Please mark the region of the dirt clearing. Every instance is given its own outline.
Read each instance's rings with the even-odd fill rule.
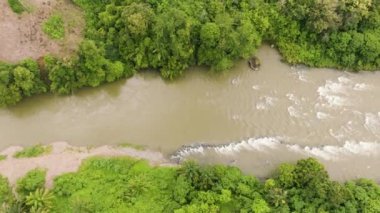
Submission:
[[[0,0],[0,61],[15,62],[27,58],[31,58],[36,59],[49,53],[63,57],[71,54],[77,47],[79,42],[81,41],[83,28],[85,24],[81,10],[70,2],[70,0],[22,0],[21,2],[29,8],[28,11],[18,15],[11,10],[8,4],[7,0]],[[42,30],[42,23],[54,14],[61,15],[65,23],[65,38],[61,40],[52,40],[45,35]]]

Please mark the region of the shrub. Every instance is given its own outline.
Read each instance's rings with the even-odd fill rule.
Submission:
[[[42,28],[43,32],[47,34],[50,38],[55,39],[62,39],[65,35],[65,31],[64,22],[61,16],[57,15],[54,15],[44,22]]]
[[[76,192],[76,191],[81,190],[85,186],[84,184],[85,180],[83,180],[80,178],[79,178],[73,174],[65,174],[55,179],[54,184],[54,193],[59,196],[65,197],[70,196]]]
[[[0,155],[0,161],[4,160],[8,157],[6,155]]]
[[[9,200],[12,196],[12,191],[10,186],[9,185],[8,179],[0,175],[0,208],[4,202],[8,202]]]
[[[41,169],[37,168],[28,172],[26,175],[17,181],[16,190],[18,194],[22,197],[28,196],[31,192],[35,192],[37,189],[41,189],[44,188],[45,183],[46,179],[45,178],[46,174],[46,170]]]
[[[40,94],[46,92],[46,85],[42,81],[40,77],[40,71],[37,62],[31,59],[27,59],[15,64],[11,64],[0,62],[0,106],[6,106],[15,104],[20,101],[23,97],[27,97],[36,94]]]
[[[16,14],[20,14],[26,10],[26,9],[20,1],[21,0],[8,0],[8,3],[13,12],[18,13]]]

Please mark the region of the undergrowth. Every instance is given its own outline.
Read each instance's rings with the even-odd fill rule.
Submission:
[[[26,158],[37,157],[46,154],[50,153],[52,148],[50,146],[34,145],[36,146],[28,147],[27,147],[22,150],[15,153],[14,156],[16,158]]]
[[[59,15],[53,15],[47,19],[43,24],[42,28],[44,33],[48,35],[51,39],[60,39],[64,38],[65,34],[65,29],[64,22],[61,16]]]

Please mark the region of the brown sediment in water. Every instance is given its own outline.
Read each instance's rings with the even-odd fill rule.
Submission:
[[[239,144],[241,140],[280,137],[284,144],[267,148],[271,144],[264,141],[262,146],[244,147],[236,151],[225,149],[224,155],[212,150],[190,156],[207,163],[216,163],[231,164],[257,176],[264,177],[281,163],[295,161],[309,156],[318,158],[326,167],[334,180],[344,180],[362,177],[380,180],[380,171],[376,163],[380,161],[380,101],[376,97],[380,96],[380,72],[366,72],[354,73],[338,71],[330,69],[313,69],[301,66],[289,66],[281,62],[279,53],[268,46],[262,46],[257,54],[261,61],[260,72],[252,72],[249,68],[246,60],[238,62],[230,71],[218,75],[206,74],[208,70],[199,66],[188,70],[183,78],[171,83],[165,82],[154,72],[139,73],[132,78],[94,88],[84,89],[70,96],[58,97],[51,95],[33,97],[14,107],[0,110],[0,150],[16,144],[27,146],[42,142],[65,141],[78,146],[99,146],[126,142],[160,151],[167,156],[184,146],[194,144],[223,145],[233,142]],[[287,145],[297,149],[287,149]]]
[[[47,170],[47,181],[46,183],[47,187],[51,187],[53,183],[54,177],[65,173],[77,171],[83,160],[93,156],[112,157],[123,157],[123,156],[146,160],[153,166],[172,166],[176,165],[172,163],[159,152],[148,150],[139,150],[129,147],[114,146],[106,145],[94,148],[82,147],[78,147],[70,145],[66,142],[57,142],[51,144],[52,150],[50,153],[38,157],[28,158],[14,158],[13,155],[18,151],[22,150],[24,147],[16,146],[10,147],[0,152],[0,155],[5,155],[8,157],[4,160],[0,161],[0,174],[8,178],[11,184],[15,184],[17,180],[25,175],[29,171],[36,168],[42,168]]]

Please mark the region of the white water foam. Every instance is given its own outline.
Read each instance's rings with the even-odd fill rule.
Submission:
[[[354,85],[353,90],[360,91],[366,91],[370,89],[371,87],[368,85],[364,83],[358,83]]]
[[[296,72],[298,76],[298,78],[299,80],[304,82],[308,82],[307,78],[306,77],[306,71],[301,69],[302,70],[299,70]]]
[[[321,99],[325,100],[328,104],[328,105],[332,107],[335,106],[341,106],[348,105],[348,99],[345,97],[348,91],[351,86],[352,82],[351,80],[343,76],[339,76],[337,80],[339,81],[335,82],[331,80],[326,80],[325,84],[324,86],[320,86],[317,90]]]
[[[350,79],[344,76],[337,77],[337,81],[330,80],[326,80],[325,85],[318,87],[317,91],[319,95],[319,99],[324,100],[327,104],[330,107],[345,106],[350,105],[350,103],[347,97],[353,92],[368,91],[371,87],[371,86],[364,83],[356,83],[354,82]]]
[[[273,97],[266,96],[262,96],[261,98],[260,96],[260,103],[259,101],[256,105],[256,109],[261,110],[265,110],[274,105],[275,103],[278,99]]]
[[[236,143],[232,143],[225,145],[203,145],[186,147],[180,150],[174,155],[173,154],[172,159],[179,159],[181,160],[192,155],[200,154],[204,155],[208,152],[214,152],[221,155],[228,156],[239,154],[241,151],[264,152],[270,153],[272,151],[281,149],[281,151],[292,152],[306,156],[313,157],[329,161],[336,161],[345,158],[343,157],[358,156],[380,156],[380,143],[374,142],[364,142],[346,141],[342,146],[328,145],[312,147],[313,146],[304,146],[293,144],[289,144],[282,142],[280,137],[265,137],[263,138],[252,138]]]
[[[231,84],[236,86],[237,85],[240,83],[240,78],[236,78],[232,80],[231,83]]]
[[[260,90],[260,85],[254,85],[253,84],[252,89],[256,90]]]
[[[306,73],[308,69],[308,67],[301,65],[298,65],[294,66],[290,66],[291,70],[295,70],[294,74],[296,74],[299,80],[304,82],[308,82],[307,78]]]
[[[213,151],[220,154],[225,155],[232,155],[237,153],[243,150],[250,150],[263,151],[266,149],[274,149],[281,144],[279,137],[265,137],[263,138],[249,138],[248,140],[244,140],[239,142],[231,143],[223,145],[211,145],[203,144],[185,147],[177,151],[176,154],[172,155],[171,159],[183,159],[194,154],[200,154],[204,155],[206,151]]]
[[[374,134],[375,136],[380,137],[380,112],[376,114],[372,113],[365,113],[365,121],[364,125],[366,129]]]
[[[352,80],[344,76],[340,76],[339,78],[338,76],[338,81],[341,83],[348,84],[352,83]]]
[[[298,105],[301,103],[301,100],[294,95],[295,94],[289,93],[285,95],[287,96],[286,97],[295,104]]]
[[[301,117],[301,112],[294,107],[295,106],[289,106],[288,108],[288,112],[291,117],[295,117],[297,118]]]
[[[346,141],[343,146],[333,146],[329,145],[318,147],[313,147],[305,146],[307,147],[302,147],[298,145],[286,145],[290,150],[302,154],[319,158],[325,160],[338,160],[345,156],[355,155],[366,156],[376,156],[380,154],[380,144],[375,142],[362,142]]]
[[[335,133],[333,129],[329,129],[329,134],[333,137],[338,141],[342,141],[340,140],[344,139],[345,135],[342,133]]]
[[[330,80],[327,80],[324,86],[320,86],[317,90],[319,94],[320,99],[325,100],[330,107],[339,106],[343,106],[348,104],[348,99],[342,96],[346,94],[346,89],[345,85],[341,82],[334,82]]]
[[[337,141],[344,142],[348,140],[354,136],[354,137],[357,135],[361,135],[361,134],[363,130],[362,129],[358,129],[358,125],[360,125],[360,124],[351,120],[350,120],[345,124],[340,126],[338,130],[337,128],[335,131],[332,129],[329,130],[330,135],[336,139]]]
[[[321,112],[317,112],[316,115],[317,118],[321,120],[324,119],[330,118],[331,116],[327,113]]]
[[[277,138],[273,138],[267,137],[269,138],[263,138],[255,139],[251,138],[245,141],[244,140],[238,143],[230,143],[230,144],[216,147],[212,148],[218,153],[227,155],[229,154],[233,154],[242,150],[252,150],[263,151],[266,149],[273,149],[280,144],[280,142]]]
[[[287,109],[288,113],[291,117],[295,117],[298,118],[302,117],[302,115],[306,115],[306,113],[302,113],[301,101],[305,101],[304,97],[303,99],[302,97],[301,99],[297,97],[293,94],[291,93],[287,93],[286,96],[289,100],[293,102],[294,104],[293,106],[289,106]]]
[[[191,147],[187,147],[178,151],[177,151],[176,155],[174,155],[170,158],[175,159],[181,159],[194,154],[204,154],[204,147],[202,146],[193,146]]]

